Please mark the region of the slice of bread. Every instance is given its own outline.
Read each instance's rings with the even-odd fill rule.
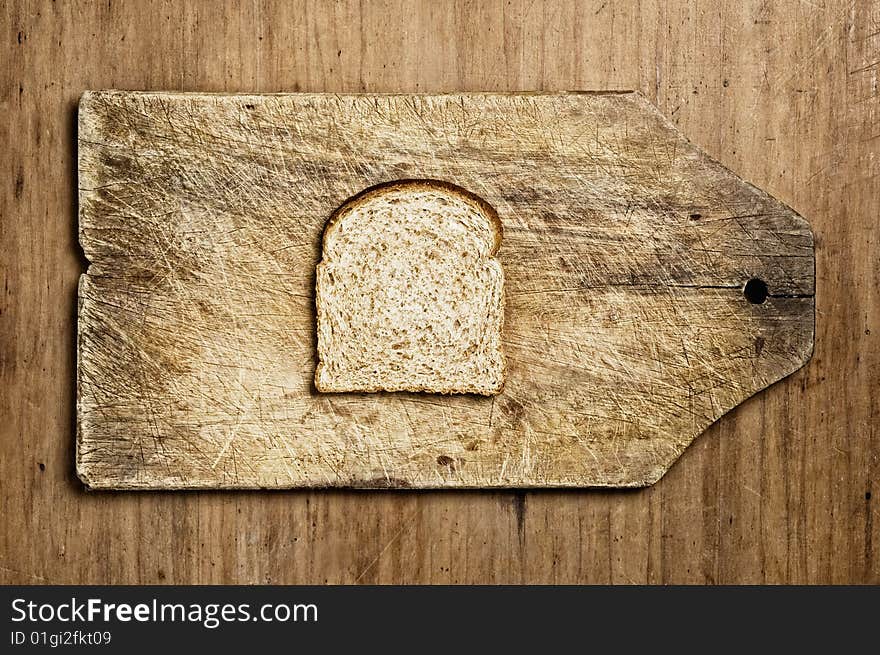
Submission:
[[[410,391],[414,392],[496,394],[503,388],[505,368],[502,346],[504,279],[500,262],[495,257],[502,239],[501,223],[494,209],[480,198],[456,186],[433,180],[405,180],[371,188],[349,200],[332,215],[324,231],[322,260],[316,269],[316,293],[318,360],[314,385],[321,392]]]

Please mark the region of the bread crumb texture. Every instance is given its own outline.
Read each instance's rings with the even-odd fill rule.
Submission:
[[[415,392],[497,394],[503,388],[505,368],[502,346],[504,279],[502,268],[496,256],[502,237],[500,219],[488,203],[461,188],[444,182],[418,180],[396,182],[369,189],[346,202],[330,217],[324,232],[322,260],[316,270],[318,361],[315,376],[316,389],[323,392],[411,391]]]

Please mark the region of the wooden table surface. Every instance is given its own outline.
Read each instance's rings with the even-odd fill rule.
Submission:
[[[0,151],[3,165],[0,204],[0,583],[643,583],[880,583],[880,479],[880,31],[880,3],[867,1],[623,2],[376,2],[324,3],[28,2],[12,0],[0,6]],[[743,404],[700,436],[662,480],[650,489],[625,492],[325,492],[85,493],[73,473],[75,286],[85,263],[76,241],[75,107],[82,90],[103,88],[234,91],[406,92],[640,89],[693,141],[735,172],[795,208],[811,222],[817,241],[817,326],[815,355],[806,368]]]

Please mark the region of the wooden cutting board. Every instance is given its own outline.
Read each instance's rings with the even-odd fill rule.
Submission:
[[[814,328],[814,249],[809,225],[795,212],[704,155],[637,93],[584,93],[553,95],[206,95],[107,91],[85,93],[79,107],[79,239],[90,265],[79,286],[77,471],[91,488],[487,487],[644,486],[658,480],[692,440],[716,419],[748,397],[801,367],[812,355]],[[506,275],[505,348],[509,372],[504,392],[495,398],[396,393],[326,395],[314,390],[315,344],[314,273],[323,226],[335,208],[368,186],[405,178],[433,178],[457,184],[492,204],[504,226],[500,258]]]

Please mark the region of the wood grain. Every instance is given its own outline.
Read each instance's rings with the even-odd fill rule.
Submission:
[[[618,2],[405,3],[43,3],[16,1],[0,4],[0,148],[5,174],[0,187],[0,507],[0,579],[4,582],[615,582],[619,583],[880,582],[877,492],[880,461],[880,351],[877,155],[880,4],[866,1]],[[76,246],[75,108],[82,91],[91,88],[170,89],[209,92],[434,92],[638,88],[694,142],[728,167],[810,218],[816,241],[816,351],[808,366],[723,417],[694,442],[658,484],[636,492],[211,492],[146,494],[84,493],[73,473],[76,284],[86,265]]]
[[[814,347],[814,241],[807,222],[790,209],[737,177],[691,144],[639,94],[487,95],[205,95],[103,91],[85,93],[79,106],[79,234],[90,265],[79,286],[77,468],[90,488],[497,487],[643,486],[655,483],[700,431],[744,399],[804,365]],[[503,393],[493,398],[396,393],[324,395],[315,391],[315,271],[327,217],[346,199],[373,185],[408,178],[439,179],[473,190],[496,210],[502,222],[507,376]],[[766,285],[770,296],[748,299],[743,289],[750,280]]]

